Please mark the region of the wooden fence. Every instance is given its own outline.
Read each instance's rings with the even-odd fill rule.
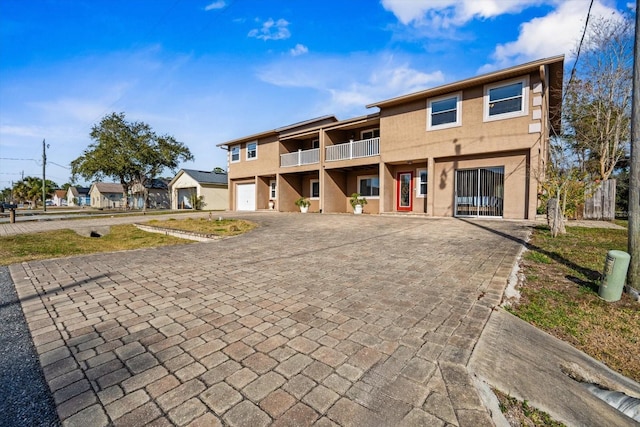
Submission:
[[[584,219],[593,220],[605,220],[609,221],[615,219],[616,179],[610,179],[605,181],[602,181],[592,195],[585,200],[584,209]]]

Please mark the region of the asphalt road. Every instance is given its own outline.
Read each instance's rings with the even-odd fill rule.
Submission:
[[[56,411],[56,407],[44,377],[12,280],[7,267],[0,267],[0,426],[15,427],[30,426],[56,426],[60,425]]]

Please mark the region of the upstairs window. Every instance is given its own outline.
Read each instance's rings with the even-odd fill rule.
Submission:
[[[521,116],[527,115],[528,90],[528,79],[521,79],[485,87],[485,92],[484,99],[485,103],[484,108],[484,117],[485,121],[496,120]]]
[[[433,130],[447,128],[461,125],[461,93],[456,94],[434,99],[428,101],[427,112],[428,116],[427,127],[428,130]]]
[[[234,146],[232,146],[230,150],[230,158],[231,163],[239,162],[240,160],[240,146],[238,145]]]
[[[380,132],[379,128],[375,128],[377,129],[372,129],[364,131],[361,132],[361,139],[364,140],[375,138],[379,138],[380,136]]]
[[[313,139],[311,142],[311,147],[312,149],[316,149],[320,147],[319,140],[320,139]]]
[[[252,160],[257,158],[257,142],[249,142],[251,143],[247,143],[247,160]]]

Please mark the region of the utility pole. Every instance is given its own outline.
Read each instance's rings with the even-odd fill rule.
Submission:
[[[640,34],[640,0],[636,0],[636,17],[635,30],[632,103],[630,170],[629,195],[628,251],[631,256],[627,279],[628,286],[636,290],[640,290],[640,60],[640,46],[639,42]]]
[[[45,139],[43,139],[43,152],[42,156],[43,162],[43,167],[42,176],[43,174],[42,183],[42,193],[43,211],[46,212],[46,189],[45,191],[46,185],[46,150]]]

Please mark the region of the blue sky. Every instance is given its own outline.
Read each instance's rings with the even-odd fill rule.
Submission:
[[[567,66],[573,65],[573,52],[582,33],[590,0],[149,0],[0,0],[0,189],[26,176],[42,176],[42,139],[47,141],[47,177],[60,185],[70,181],[69,163],[88,147],[90,128],[111,112],[124,112],[128,121],[144,121],[160,134],[170,134],[190,148],[196,160],[180,166],[204,171],[226,166],[226,153],[215,144],[327,114],[343,119],[373,112],[364,108],[367,104],[537,59],[565,53]],[[594,0],[591,17],[616,14],[630,7],[627,1]]]

